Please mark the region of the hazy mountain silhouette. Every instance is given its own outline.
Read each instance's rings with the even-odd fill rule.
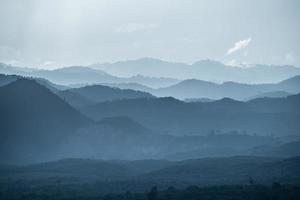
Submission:
[[[95,102],[85,97],[78,93],[71,90],[65,90],[61,91],[58,91],[57,94],[59,96],[65,101],[74,107],[77,108],[93,104]]]
[[[226,98],[221,100],[207,103],[198,102],[196,103],[187,103],[171,98],[142,99],[120,100],[100,103],[83,108],[82,112],[95,119],[100,119],[105,117],[122,116],[127,116],[135,120],[143,125],[156,131],[175,135],[196,134],[202,134],[210,132],[212,130],[223,130],[227,131],[238,130],[244,130],[251,133],[283,135],[294,134],[299,134],[300,127],[298,122],[300,118],[299,114],[300,102],[300,95],[293,95],[286,98],[267,98],[257,99],[247,102],[241,102]]]
[[[211,102],[216,101],[215,99],[203,98],[188,98],[184,99],[184,101],[189,103],[192,102],[205,102],[203,103],[207,102]]]
[[[247,101],[259,98],[279,98],[286,97],[290,95],[291,95],[293,94],[283,91],[272,91],[274,92],[269,92],[261,93],[257,95],[252,96],[245,99],[243,100],[246,101]]]
[[[298,76],[295,76],[291,78],[284,80],[278,83],[275,87],[279,90],[285,91],[291,93],[299,93],[300,78],[299,74]]]
[[[216,61],[208,60],[202,60],[190,65],[182,63],[173,63],[151,58],[142,58],[142,59],[92,65],[88,66],[79,66],[67,67],[54,70],[38,70],[30,68],[24,68],[1,64],[0,67],[0,73],[9,74],[16,74],[26,76],[31,76],[45,78],[55,83],[64,85],[75,84],[83,84],[87,83],[91,84],[108,83],[139,83],[151,87],[166,87],[175,84],[184,79],[196,79],[215,82],[227,82],[254,83],[272,83],[281,81],[300,74],[300,68],[292,66],[284,66],[254,65],[246,67],[236,67],[228,66]],[[170,78],[162,78],[164,77],[172,77]],[[114,75],[107,74],[109,73]]]
[[[217,82],[231,81],[245,83],[256,83],[277,82],[300,74],[300,68],[289,66],[261,65],[257,65],[237,67],[228,66],[216,61],[210,60],[202,60],[189,65],[190,64],[168,62],[157,59],[149,58],[140,58],[142,59],[124,61],[91,65],[91,67],[103,70],[117,76],[133,76],[139,74],[144,76],[161,77],[170,77],[180,79],[196,79]]]
[[[300,89],[298,85],[300,84],[300,76],[296,76],[289,79],[280,82],[275,84],[244,84],[232,82],[226,82],[222,84],[219,84],[195,79],[185,80],[177,84],[164,88],[160,88],[156,90],[152,90],[151,93],[157,96],[172,96],[179,99],[194,98],[200,98],[219,99],[227,97],[239,100],[251,99],[256,96],[259,97],[264,96],[269,97],[268,96],[272,97],[272,93],[280,91],[293,94],[300,93]]]
[[[241,154],[250,154],[247,150],[257,146],[276,144],[276,139],[269,137],[252,136],[248,134],[269,135],[282,135],[299,134],[299,95],[294,95],[283,98],[260,98],[246,102],[242,102],[227,98],[210,102],[197,102],[187,103],[170,97],[164,98],[155,98],[149,93],[131,90],[124,90],[98,85],[70,89],[62,91],[51,86],[51,82],[39,78],[35,80],[14,76],[2,75],[0,81],[4,84],[0,89],[1,124],[0,128],[2,136],[1,148],[2,158],[7,162],[33,162],[66,157],[76,157],[114,159],[161,159],[165,158],[182,159],[193,157],[191,154],[201,157],[210,156],[225,156]],[[69,105],[72,105],[88,116],[92,117],[97,122],[92,122]],[[217,133],[216,137],[210,136],[185,136],[189,135],[205,135],[209,133]],[[231,136],[230,132],[237,133]]]
[[[59,146],[72,132],[81,127],[89,124],[89,120],[45,87],[33,80],[23,79],[19,79],[0,88],[0,119],[1,123],[0,127],[2,140],[1,141],[1,158],[4,160],[8,160],[19,161],[35,159],[38,157],[46,160],[47,156],[52,156],[48,151],[55,152]]]
[[[55,84],[45,79],[41,78],[36,78],[28,77],[25,79],[29,79],[34,80],[40,84],[46,87],[51,90],[51,91],[56,92],[60,90],[67,89],[68,87],[61,85]],[[24,79],[24,77],[23,76],[15,75],[10,75],[0,74],[0,87],[4,85],[8,84],[19,79]]]
[[[78,105],[87,105],[93,103],[123,99],[144,98],[154,98],[154,96],[150,94],[145,92],[132,90],[128,89],[122,89],[116,88],[100,85],[89,85],[91,86],[87,86],[79,88],[75,88],[59,92],[59,96],[60,94],[66,101],[70,102],[70,104],[75,106]]]
[[[134,160],[138,159],[161,158],[168,151],[172,152],[180,150],[176,144],[182,143],[182,147],[190,143],[186,143],[179,138],[168,136],[158,134],[147,128],[135,121],[127,117],[117,117],[105,118],[74,133],[73,137],[69,141],[69,145],[65,145],[64,157],[82,157],[108,159],[119,159]]]
[[[138,83],[118,83],[112,84],[114,83],[108,84],[104,83],[100,85],[106,85],[106,86],[118,88],[123,89],[128,89],[140,91],[143,91],[151,93],[154,89]]]
[[[146,76],[137,75],[130,77],[121,77],[113,76],[101,70],[98,70],[83,66],[75,66],[67,67],[51,70],[47,70],[28,68],[17,67],[9,65],[1,64],[0,62],[0,73],[7,74],[15,74],[28,77],[35,77],[44,78],[52,82],[58,84],[67,85],[90,84],[88,85],[95,84],[100,84],[131,83],[137,83],[145,85],[149,87],[166,87],[174,84],[179,82],[179,80],[170,78],[144,77]]]
[[[20,76],[14,75],[10,75],[0,74],[0,87],[8,84],[15,81],[20,78]]]
[[[111,126],[122,131],[127,132],[127,134],[148,134],[151,132],[140,124],[136,122],[128,117],[112,117],[110,118],[105,118],[98,122],[98,124]]]

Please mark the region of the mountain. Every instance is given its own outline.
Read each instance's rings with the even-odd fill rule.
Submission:
[[[118,81],[118,78],[110,75],[102,71],[80,66],[71,66],[73,67],[58,68],[60,69],[50,70],[39,70],[32,73],[32,76],[45,78],[55,83],[66,85],[72,84],[85,83],[91,84],[104,82],[105,83],[114,82]]]
[[[58,91],[57,94],[71,105],[75,107],[76,108],[78,108],[90,105],[101,102],[108,101],[123,99],[146,98],[155,98],[154,96],[149,93],[128,89],[120,89],[115,87],[111,87],[102,85],[88,85],[90,86],[86,86],[78,88],[69,89],[61,91]]]
[[[216,101],[214,99],[204,98],[188,98],[184,99],[184,101],[189,103],[194,102],[205,102],[203,103],[207,102],[211,102]]]
[[[88,66],[90,67],[103,70],[116,76],[127,77],[135,76],[139,75],[153,77],[178,77],[175,79],[182,79],[182,74],[180,74],[184,69],[186,65],[182,63],[172,63],[164,61],[158,59],[148,58],[142,58],[135,60],[121,61],[113,63],[106,63],[100,64],[102,63],[95,64]]]
[[[300,76],[294,76],[294,77],[284,80],[278,83],[276,86],[279,90],[285,91],[291,93],[299,93],[300,77]]]
[[[48,80],[56,84],[63,85],[80,85],[103,84],[108,84],[131,83],[136,83],[156,88],[159,87],[166,87],[179,82],[179,80],[170,78],[148,77],[137,75],[130,77],[119,77],[111,75],[101,70],[88,67],[84,66],[75,66],[60,68],[52,70],[47,70],[28,68],[17,67],[0,63],[0,73],[11,75],[14,74],[27,77],[43,78]]]
[[[0,74],[0,87],[8,84],[15,81],[20,78],[20,76],[14,75],[10,75]]]
[[[19,79],[0,88],[0,119],[1,123],[0,127],[1,139],[1,159],[14,162],[29,161],[33,161],[38,157],[45,160],[53,155],[55,151],[59,151],[59,147],[73,131],[74,131],[89,124],[90,120],[85,117],[48,89],[33,80],[25,79]]]
[[[115,100],[124,99],[145,98],[154,98],[154,96],[148,93],[140,91],[137,91],[129,89],[122,89],[116,88],[100,85],[91,85],[89,86],[85,86],[85,87],[69,89],[69,90],[60,91],[59,94],[61,96],[68,102],[72,105],[77,106],[89,105],[89,104]]]
[[[298,134],[300,129],[299,123],[300,115],[300,94],[289,96],[286,98],[267,98],[257,99],[247,102],[241,102],[226,98],[217,101],[205,103],[201,102],[191,103],[186,103],[170,97],[166,98],[136,99],[118,100],[109,102],[105,102],[85,107],[81,111],[93,119],[98,120],[106,117],[123,116],[127,116],[138,122],[146,127],[158,132],[175,135],[205,134],[213,130],[229,131],[238,130],[265,135],[271,134],[280,135]]]
[[[106,83],[102,84],[103,85],[116,88],[125,89],[129,89],[138,91],[142,91],[151,93],[154,89],[138,83],[118,83],[112,84],[114,83],[108,84],[104,84]]]
[[[151,88],[154,88],[167,87],[177,83],[180,82],[180,79],[170,78],[165,78],[169,76],[164,77],[158,76],[160,77],[145,76],[138,74],[137,75],[127,78],[126,77],[124,81],[123,79],[123,83],[138,83],[138,84],[147,86]]]
[[[173,85],[184,79],[196,79],[213,82],[235,82],[252,84],[265,83],[272,83],[281,81],[300,74],[300,68],[292,66],[259,65],[255,65],[240,67],[236,67],[228,66],[216,61],[208,60],[199,61],[191,64],[168,62],[157,59],[149,58],[141,58],[143,59],[123,61],[112,63],[97,64],[86,66],[76,66],[68,67],[52,70],[38,70],[31,68],[24,68],[1,64],[0,65],[0,73],[9,74],[15,74],[25,76],[30,76],[44,78],[57,84],[69,85],[70,84],[80,84],[119,83],[137,83],[155,88],[166,87]]]
[[[185,80],[177,84],[173,85],[169,87],[161,88],[151,91],[151,93],[157,96],[163,97],[164,96],[171,96],[175,98],[181,99],[185,99],[187,98],[191,99],[200,98],[219,99],[227,97],[239,100],[247,100],[252,99],[256,97],[261,97],[265,96],[270,97],[278,97],[285,96],[288,94],[300,93],[300,86],[299,88],[300,80],[300,76],[296,76],[289,79],[273,84],[244,84],[233,82],[227,82],[220,84],[199,80],[193,79]],[[280,91],[281,95],[277,92]],[[283,95],[282,93],[287,93]]]
[[[269,92],[261,93],[257,95],[249,97],[243,100],[246,101],[247,101],[259,98],[279,98],[286,97],[290,95],[291,95],[293,94],[283,91],[271,91],[273,92]]]
[[[112,117],[110,118],[105,118],[98,122],[98,124],[111,126],[115,128],[123,131],[129,133],[126,135],[129,136],[128,134],[146,134],[150,133],[150,130],[147,129],[140,124],[131,119],[127,117]]]
[[[69,90],[58,91],[57,94],[59,96],[65,101],[69,104],[75,108],[79,108],[84,106],[91,105],[95,102],[85,97],[80,94],[69,89]]]
[[[300,74],[300,68],[292,66],[261,65],[256,65],[237,67],[232,67],[216,61],[210,60],[204,60],[198,61],[192,64],[179,63],[169,62],[157,59],[149,58],[140,58],[142,59],[123,61],[112,63],[95,64],[90,66],[90,67],[103,70],[116,76],[121,76],[128,77],[140,74],[144,76],[159,77],[169,77],[177,79],[197,79],[215,82],[226,82],[230,81],[244,83],[268,83],[277,82]]]
[[[63,157],[80,157],[89,158],[112,159],[122,159],[129,160],[161,158],[169,151],[173,152],[180,149],[177,144],[183,141],[178,138],[158,134],[150,129],[145,127],[139,123],[127,117],[117,116],[109,118],[105,118],[91,125],[74,132],[72,138],[69,138],[68,144],[64,146]],[[185,146],[185,143],[180,145]]]
[[[35,81],[51,90],[52,92],[56,92],[60,90],[67,89],[67,87],[62,85],[55,84],[45,79],[39,78],[37,78],[27,77],[27,79],[35,80]],[[10,75],[0,74],[0,87],[4,85],[8,84],[19,79],[24,79],[24,77],[17,75]]]

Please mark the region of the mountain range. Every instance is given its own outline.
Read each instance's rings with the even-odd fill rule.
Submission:
[[[290,94],[295,94],[300,93],[300,76],[294,76],[294,77],[287,79],[277,83],[271,84],[244,84],[232,82],[227,82],[220,84],[199,80],[194,79],[186,80],[174,85],[168,87],[149,90],[145,90],[157,96],[171,96],[175,98],[181,99],[192,98],[197,98],[220,99],[225,97],[232,98],[238,100],[248,100],[253,99],[256,97],[282,97],[287,96]]]
[[[300,93],[299,84],[300,86],[300,76],[295,76],[288,79],[272,84],[244,84],[233,82],[227,82],[220,84],[195,79],[185,80],[170,86],[154,89],[135,82],[129,83],[126,82],[122,83],[112,83],[90,84],[80,84],[66,86],[53,83],[47,80],[48,79],[28,77],[37,81],[41,84],[44,85],[52,91],[57,92],[64,98],[74,101],[74,104],[83,105],[89,104],[89,100],[74,91],[85,91],[99,88],[95,95],[99,95],[101,91],[108,90],[114,93],[122,93],[123,90],[128,89],[128,93],[134,93],[140,95],[134,95],[124,94],[111,99],[122,98],[126,96],[139,97],[149,97],[152,95],[159,97],[166,97],[170,96],[182,100],[194,99],[191,101],[202,101],[206,99],[212,101],[226,97],[238,100],[246,101],[249,100],[262,97],[285,97],[289,95]],[[11,75],[1,75],[0,79],[2,86],[23,76]],[[102,98],[102,100],[108,100],[111,98]],[[122,90],[118,90],[117,88],[122,89]],[[95,102],[100,101],[96,100]],[[68,97],[72,96],[72,98]]]
[[[165,87],[179,82],[179,80],[170,78],[166,78],[146,77],[141,75],[137,75],[130,77],[119,77],[111,75],[101,70],[94,69],[84,66],[75,66],[60,68],[52,70],[44,70],[40,69],[28,68],[17,67],[0,63],[0,73],[4,74],[13,75],[19,75],[28,77],[43,78],[48,80],[56,84],[63,85],[79,85],[104,84],[129,83],[137,83],[151,87],[155,88],[160,87]]]
[[[79,88],[75,88],[59,91],[58,94],[60,96],[70,104],[74,106],[75,107],[80,107],[90,105],[101,102],[108,101],[124,99],[145,98],[154,98],[154,96],[149,93],[144,92],[142,91],[138,91],[130,89],[122,89],[116,88],[100,85],[88,85],[90,86],[86,86]]]
[[[140,74],[144,76],[159,77],[169,77],[179,79],[198,79],[213,82],[226,82],[230,81],[242,83],[271,83],[278,82],[296,75],[300,75],[300,68],[292,66],[287,66],[265,65],[260,64],[248,66],[235,67],[226,65],[217,61],[209,60],[203,60],[190,64],[169,62],[151,58],[140,58],[142,59],[123,61],[112,63],[95,64],[88,66],[96,69],[100,69],[117,76],[128,77]]]
[[[265,145],[276,147],[285,143],[281,138],[291,135],[299,135],[299,95],[292,95],[282,98],[260,98],[244,102],[226,98],[209,102],[195,102],[187,103],[171,97],[158,98],[148,93],[131,90],[125,90],[99,85],[86,86],[79,88],[69,88],[65,89],[44,79],[36,78],[26,78],[14,75],[0,75],[0,103],[1,161],[9,163],[31,163],[69,157],[75,157],[113,159],[183,159],[197,155],[197,158],[208,156],[250,155],[251,151],[262,154],[252,148]],[[296,155],[292,152],[281,155]],[[284,82],[285,86],[290,85]]]
[[[102,84],[106,83],[110,84],[123,83],[138,83],[152,88],[167,87],[176,84],[181,80],[190,79],[197,79],[212,82],[222,83],[225,82],[233,82],[253,84],[264,83],[273,83],[281,81],[300,74],[300,68],[292,66],[263,65],[261,64],[238,67],[229,66],[219,62],[211,60],[204,60],[196,62],[192,64],[178,63],[173,63],[151,58],[140,58],[142,59],[115,62],[117,63],[111,63],[95,64],[87,66],[77,66],[65,67],[52,70],[39,70],[32,68],[23,68],[4,64],[0,64],[0,73],[7,74],[15,74],[25,76],[30,76],[44,78],[57,84],[67,85],[76,84]]]
[[[298,135],[300,128],[299,124],[300,116],[300,98],[300,94],[288,96],[287,98],[267,98],[257,99],[246,102],[237,101],[232,99],[226,98],[212,102],[203,102],[187,103],[170,97],[164,98],[115,100],[115,101],[99,103],[90,106],[84,107],[81,111],[91,118],[97,120],[106,117],[123,116],[127,116],[151,129],[165,134],[180,135],[187,135],[194,134],[198,135],[205,134],[213,130],[227,130],[225,131],[239,130],[246,131],[250,133],[265,134],[285,135],[294,134]]]

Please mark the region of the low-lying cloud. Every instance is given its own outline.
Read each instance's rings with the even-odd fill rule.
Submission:
[[[252,39],[251,38],[250,36],[248,39],[241,40],[235,43],[233,47],[228,49],[227,54],[228,55],[229,55],[235,52],[245,48],[248,46]]]

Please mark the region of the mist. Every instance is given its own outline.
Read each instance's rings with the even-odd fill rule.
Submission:
[[[47,69],[73,65],[87,65],[97,63],[112,62],[149,57],[175,62],[193,63],[200,60],[210,59],[233,65],[246,64],[256,64],[299,65],[299,45],[297,45],[300,35],[298,23],[299,19],[299,2],[295,0],[257,1],[250,1],[242,2],[234,0],[226,1],[171,1],[167,0],[159,1],[138,0],[122,1],[93,0],[83,1],[77,0],[73,1],[67,0],[42,1],[32,0],[25,1],[13,0],[0,2],[0,22],[1,26],[0,45],[0,61],[21,66],[31,66]],[[237,44],[252,39],[245,47],[228,54],[228,50]]]
[[[8,200],[41,199],[122,199],[126,200],[237,199],[261,199],[300,200],[300,84],[299,14],[299,2],[295,0],[216,1],[170,0],[155,1],[145,0],[112,1],[104,0],[27,0],[1,0],[0,8],[0,199]]]

